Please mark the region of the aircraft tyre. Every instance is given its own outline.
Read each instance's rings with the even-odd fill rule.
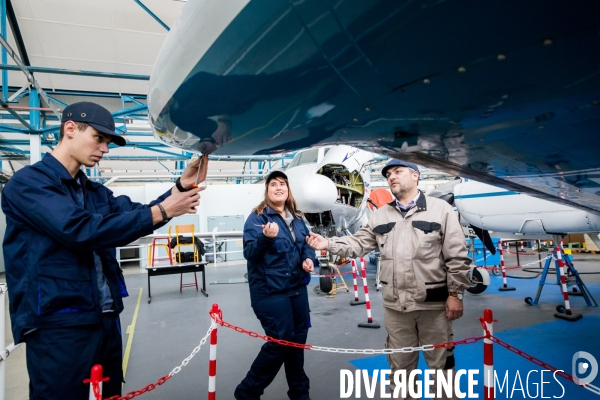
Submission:
[[[332,282],[333,282],[331,277],[321,277],[319,283],[319,289],[321,292],[328,293],[332,290],[333,286]],[[322,275],[330,275],[334,272],[333,271],[331,267],[320,267],[320,270],[319,274]]]
[[[556,307],[556,311],[559,313],[563,313],[563,315],[566,311],[565,307],[563,306],[565,305],[558,305]]]
[[[473,271],[471,283],[471,287],[466,289],[468,292],[472,294],[478,294],[482,293],[486,290],[487,286],[484,282],[484,279],[480,270],[476,268]]]
[[[530,297],[526,297],[524,300],[526,304],[531,305],[532,305],[532,300],[534,300]]]

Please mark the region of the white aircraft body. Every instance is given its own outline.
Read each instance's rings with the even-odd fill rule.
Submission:
[[[587,233],[596,244],[600,245],[598,234],[600,230],[600,216],[593,213],[513,191],[506,190],[490,185],[467,179],[460,179],[448,183],[437,188],[432,194],[437,197],[441,197],[454,204],[460,215],[461,223],[466,226],[472,226],[492,233],[494,237],[521,239],[546,239],[573,233]]]
[[[352,234],[365,223],[368,218],[367,203],[371,191],[370,184],[370,173],[367,168],[368,163],[375,159],[376,154],[348,146],[339,145],[308,149],[298,152],[285,171],[289,179],[292,192],[300,210],[304,212],[307,220],[315,231],[331,236],[339,233]]]
[[[600,125],[600,92],[598,38],[600,5],[599,1],[494,0],[485,4],[472,0],[458,2],[364,1],[339,2],[270,0],[229,0],[225,6],[218,0],[189,0],[172,28],[156,61],[149,84],[148,109],[156,139],[189,152],[214,153],[220,155],[266,155],[337,144],[345,144],[408,161],[600,215],[600,141],[596,140]]]
[[[509,232],[519,235],[539,235],[543,234],[558,235],[573,233],[600,233],[600,216],[588,212],[512,191],[509,191],[485,184],[470,180],[465,180],[455,186],[454,195],[455,204],[462,217],[471,224],[490,231]]]

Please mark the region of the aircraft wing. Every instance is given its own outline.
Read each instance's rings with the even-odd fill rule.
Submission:
[[[600,214],[600,50],[600,2],[593,0],[570,2],[560,0],[420,1],[349,0],[340,2],[269,0],[233,0],[225,8],[219,0],[189,0],[171,30],[153,70],[148,96],[150,118],[157,139],[186,151],[222,154],[270,154],[329,144],[348,144],[362,149],[404,159],[447,172]]]

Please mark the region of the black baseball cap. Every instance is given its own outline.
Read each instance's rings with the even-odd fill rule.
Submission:
[[[420,176],[420,172],[418,166],[415,164],[395,159],[391,159],[383,168],[381,172],[384,178],[387,178],[386,175],[387,172],[390,168],[398,166],[402,166],[410,168],[417,172]]]
[[[126,140],[119,134],[115,132],[115,123],[112,114],[105,108],[97,104],[90,102],[77,102],[68,106],[63,110],[61,122],[71,121],[87,123],[88,124],[100,132],[109,135],[112,143],[122,146],[126,146]]]
[[[266,178],[265,184],[268,185],[271,180],[278,177],[284,178],[285,180],[289,180],[288,179],[287,175],[283,172],[279,170],[275,170],[268,174]]]

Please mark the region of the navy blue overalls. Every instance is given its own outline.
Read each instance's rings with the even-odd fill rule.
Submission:
[[[244,255],[247,260],[248,274],[252,307],[266,334],[274,338],[305,344],[310,323],[308,297],[306,286],[310,280],[310,275],[302,269],[302,262],[309,257],[316,265],[315,252],[306,243],[305,239],[308,234],[308,230],[301,218],[295,218],[292,224],[296,238],[294,240],[282,217],[268,206],[260,216],[254,211],[247,219],[244,229]],[[283,364],[289,388],[288,395],[291,400],[306,400],[309,396],[309,380],[304,371],[304,350],[265,342],[246,377],[236,388],[235,397],[240,400],[250,400],[259,399],[265,389],[274,379]],[[278,237],[271,239],[264,236],[261,225],[274,221],[279,227]]]
[[[116,257],[115,247],[124,246],[142,236],[152,233],[160,224],[153,226],[150,206],[165,199],[170,195],[170,190],[148,205],[134,203],[126,196],[115,197],[109,189],[102,185],[88,180],[80,170],[77,175],[78,183],[60,162],[48,153],[41,161],[17,171],[4,188],[2,195],[2,208],[6,216],[7,226],[3,246],[7,281],[9,289],[11,325],[15,343],[27,342],[27,362],[30,379],[30,399],[88,399],[90,386],[83,384],[83,379],[89,376],[91,365],[102,363],[105,375],[112,378],[103,385],[104,395],[120,394],[122,377],[122,344],[118,315],[123,309],[122,297],[127,295],[124,278]],[[100,304],[94,253],[100,257],[102,267],[114,304],[114,312],[104,313]],[[79,189],[84,197],[78,198]]]

